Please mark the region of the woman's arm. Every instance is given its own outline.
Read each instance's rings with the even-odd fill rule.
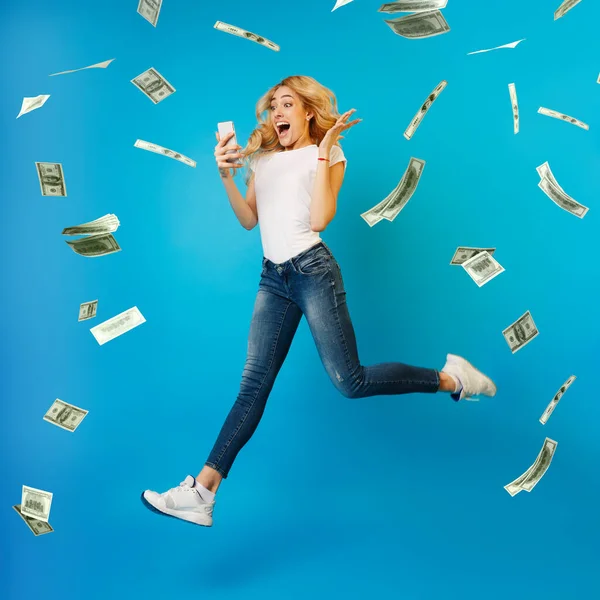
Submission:
[[[328,161],[318,161],[316,174],[310,208],[310,223],[312,231],[323,231],[336,214],[337,197],[341,188],[344,176],[344,162],[342,161],[337,163],[330,168]],[[325,158],[329,158],[329,153],[319,150],[319,157]]]
[[[256,207],[255,189],[254,180],[254,172],[249,182],[245,200],[242,196],[235,183],[232,176],[222,176],[222,180],[229,200],[232,208],[236,216],[240,223],[245,229],[250,230],[254,228],[258,222]]]

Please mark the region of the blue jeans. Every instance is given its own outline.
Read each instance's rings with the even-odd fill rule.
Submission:
[[[206,463],[226,478],[237,455],[254,433],[262,416],[276,377],[285,359],[302,316],[305,315],[323,364],[333,384],[347,398],[359,398],[378,395],[392,395],[418,392],[433,393],[439,391],[439,370],[416,367],[397,362],[391,362],[368,366],[360,365],[354,331],[348,310],[341,270],[335,258],[324,242],[320,242],[282,263],[276,264],[263,256],[262,273],[251,322],[247,350],[247,355],[238,396],[228,415]]]

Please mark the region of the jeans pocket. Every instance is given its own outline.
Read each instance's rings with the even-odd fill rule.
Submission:
[[[325,249],[320,249],[314,253],[302,258],[297,265],[297,268],[300,273],[304,275],[317,275],[325,272],[329,269],[331,256],[330,256]]]

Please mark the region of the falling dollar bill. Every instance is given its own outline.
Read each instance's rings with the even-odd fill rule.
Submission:
[[[98,68],[105,69],[116,59],[109,59],[109,60],[81,68],[56,73],[49,75],[50,77],[54,76],[67,74],[76,72],[89,69],[93,69]]]
[[[408,140],[410,140],[414,134],[416,130],[434,102],[447,85],[447,81],[443,79],[431,93],[416,114],[404,133],[404,137]]]
[[[99,344],[102,345],[146,322],[146,320],[140,312],[138,308],[135,306],[127,310],[90,329],[91,332]]]
[[[462,266],[476,284],[481,287],[506,270],[486,251],[482,251],[464,262]]]
[[[97,311],[98,299],[93,301],[85,302],[80,304],[78,321],[87,320],[96,317]]]
[[[177,91],[156,69],[150,68],[130,81],[141,91],[156,105]]]
[[[415,192],[425,165],[425,161],[411,157],[408,167],[399,183],[396,187],[386,198],[364,213],[360,215],[371,227],[382,219],[393,220],[405,206]]]
[[[552,460],[557,446],[557,442],[547,437],[545,438],[543,446],[532,466],[524,473],[519,477],[504,487],[509,494],[513,496],[523,490],[530,492],[540,480],[546,472]]]
[[[182,163],[195,168],[197,163],[193,160],[177,152],[153,143],[138,139],[134,145],[135,147],[166,156],[176,160]]]
[[[559,112],[547,108],[541,107],[538,109],[538,113],[547,116],[567,122],[581,128],[585,130],[589,130],[589,125],[577,119]]]
[[[461,265],[468,260],[474,256],[484,251],[488,252],[492,256],[496,248],[463,247],[458,247],[453,256],[450,262],[450,265]]]
[[[265,38],[256,34],[245,30],[239,27],[219,21],[217,21],[214,26],[215,29],[252,41],[265,47],[277,52],[280,50],[280,46]]]
[[[500,49],[513,49],[519,44],[527,38],[524,38],[513,42],[492,48],[480,50],[467,53],[467,55],[472,55],[481,53],[485,53],[493,51]]]
[[[509,83],[508,85],[511,103],[513,112],[514,134],[517,134],[519,131],[519,110],[517,97],[516,88],[514,83]]]
[[[51,95],[39,95],[35,97],[24,97],[22,102],[22,106],[19,113],[16,118],[18,118],[24,114],[40,108],[43,106],[50,96]]]
[[[555,12],[554,15],[554,20],[560,19],[562,17],[582,0],[564,0]]]
[[[528,310],[516,321],[507,327],[502,333],[513,354],[515,353],[526,345],[536,337],[538,336],[539,332],[532,318],[530,311]]]
[[[600,84],[600,73],[597,80],[597,83]]]
[[[450,31],[450,27],[439,10],[427,11],[429,12],[416,13],[390,20],[385,20],[395,34],[406,38],[417,39],[422,39],[444,34]]]
[[[24,515],[21,511],[21,506],[22,505],[18,504],[13,506],[13,508],[18,514],[21,518],[26,524],[35,536],[38,536],[55,531],[48,522],[43,521]]]
[[[538,187],[558,206],[564,210],[582,219],[587,213],[589,208],[579,203],[566,193],[558,183],[553,175],[548,162],[537,167],[537,171],[541,178]]]
[[[137,11],[141,16],[155,27],[156,27],[162,5],[162,0],[140,0],[138,6]]]
[[[44,196],[67,197],[66,183],[61,162],[57,163],[35,162],[42,195]]]
[[[339,8],[348,4],[354,0],[337,0],[335,5],[331,12],[332,12]]]
[[[74,432],[88,413],[88,411],[65,402],[57,398],[53,403],[44,416],[43,419],[48,422],[70,432]]]
[[[48,522],[52,501],[53,493],[23,485],[22,490],[21,513],[25,515],[41,521]]]
[[[119,244],[110,232],[105,234],[95,235],[79,239],[74,241],[64,240],[76,253],[86,257],[97,257],[106,255],[121,251]]]
[[[91,235],[116,232],[120,224],[119,219],[113,214],[108,214],[93,221],[70,227],[64,228],[61,234],[70,236],[79,235]]]
[[[409,12],[414,13],[425,12],[437,9],[442,9],[446,7],[448,0],[399,0],[399,1],[383,4],[378,10],[378,12],[390,13],[403,12]]]
[[[541,424],[546,424],[549,417],[550,417],[561,398],[568,388],[569,388],[576,378],[576,376],[572,375],[565,381],[561,387],[556,393],[544,411],[542,415],[539,420]]]

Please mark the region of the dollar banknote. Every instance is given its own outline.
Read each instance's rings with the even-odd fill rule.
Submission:
[[[567,122],[581,128],[585,130],[589,130],[589,125],[577,119],[559,112],[543,107],[538,108],[538,113],[547,116]]]
[[[214,24],[214,28],[220,31],[246,39],[247,39],[263,46],[277,52],[280,51],[280,46],[269,40],[252,32],[247,31],[242,28],[219,21]]]
[[[49,75],[50,77],[55,76],[67,74],[89,69],[93,69],[98,68],[105,69],[116,59],[109,59],[109,60],[81,68],[60,72]]]
[[[39,95],[35,97],[24,97],[22,102],[22,106],[19,113],[16,118],[18,118],[24,114],[28,113],[34,110],[41,108],[46,102],[49,99],[50,95]]]
[[[138,308],[135,306],[127,310],[90,329],[97,342],[102,345],[146,322],[146,320],[140,312]]]
[[[155,68],[150,68],[130,81],[155,104],[157,104],[176,92],[176,90]]]
[[[98,299],[93,301],[85,302],[80,304],[78,321],[87,320],[96,316],[97,312]]]
[[[566,193],[560,186],[554,177],[550,169],[548,162],[536,168],[540,175],[541,179],[538,186],[557,206],[579,218],[584,218],[590,208],[579,203]]]
[[[542,415],[539,420],[541,424],[546,424],[549,418],[553,412],[563,395],[575,380],[576,376],[572,375],[565,381],[561,387],[556,393],[544,411]]]
[[[458,247],[453,256],[450,262],[450,265],[461,265],[468,260],[474,256],[484,251],[488,252],[489,256],[494,254],[496,248],[463,247]]]
[[[390,13],[405,12],[415,13],[428,11],[445,8],[448,0],[399,0],[399,1],[383,4],[378,10],[378,12]]]
[[[410,140],[414,134],[416,130],[434,102],[447,85],[447,80],[442,80],[431,93],[418,111],[405,131],[403,136],[408,140]]]
[[[582,0],[564,0],[555,12],[554,15],[554,20],[560,19],[562,17]]]
[[[22,505],[18,504],[13,506],[13,508],[18,514],[21,518],[26,524],[35,536],[46,534],[54,531],[51,525],[47,522],[36,519],[22,514],[21,510],[21,506]]]
[[[156,27],[162,5],[162,0],[140,0],[138,6],[137,11],[141,16],[155,27]]]
[[[108,214],[93,221],[70,227],[64,228],[61,234],[70,236],[79,235],[91,235],[116,232],[120,224],[119,219],[113,214]]]
[[[516,89],[514,82],[508,84],[510,99],[511,103],[513,112],[514,134],[517,134],[519,131],[519,110]]]
[[[486,251],[482,251],[461,264],[462,266],[476,284],[481,287],[506,270]]]
[[[354,0],[337,0],[335,5],[331,12],[332,12],[339,8],[348,4]]]
[[[557,445],[556,441],[546,437],[543,445],[533,465],[522,475],[504,487],[511,496],[513,496],[523,490],[529,492],[534,488],[546,472],[549,467],[555,452]]]
[[[504,329],[502,333],[513,354],[524,347],[531,341],[538,336],[539,332],[532,318],[530,311],[528,310],[516,321]]]
[[[385,20],[395,34],[406,38],[417,39],[422,39],[444,34],[450,31],[450,27],[439,10],[427,11],[429,12],[416,13],[390,20]]]
[[[371,227],[375,224],[383,219],[391,221],[395,218],[408,202],[416,189],[425,165],[425,161],[411,157],[406,171],[398,184],[390,194],[375,206],[360,215]]]
[[[195,168],[197,163],[193,160],[184,155],[169,149],[153,143],[138,139],[134,145],[135,147],[166,156],[192,167]]]
[[[52,501],[53,493],[23,485],[22,490],[21,513],[24,515],[41,521],[48,522]]]
[[[67,197],[66,183],[61,162],[57,163],[35,162],[42,195],[44,196]]]
[[[88,411],[63,401],[57,398],[53,403],[44,416],[43,419],[48,422],[70,432],[74,432],[88,413]]]
[[[64,240],[76,253],[86,257],[97,257],[106,255],[121,251],[119,244],[111,233],[94,235],[73,241],[69,240]]]
[[[493,51],[500,49],[513,49],[519,45],[523,41],[527,38],[524,38],[513,42],[495,47],[476,51],[470,52],[466,55],[472,55],[481,53],[485,53]]]

